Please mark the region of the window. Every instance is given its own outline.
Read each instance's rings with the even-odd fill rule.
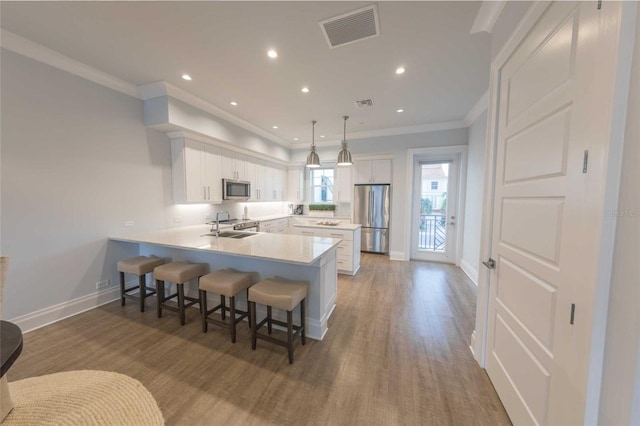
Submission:
[[[431,184],[431,190],[437,190],[438,188],[438,181],[432,181]]]
[[[333,194],[334,188],[334,168],[318,168],[310,170],[311,193],[310,202],[313,203],[321,203],[326,202],[331,204],[334,200]]]

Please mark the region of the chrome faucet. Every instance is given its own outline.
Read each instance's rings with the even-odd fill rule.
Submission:
[[[213,223],[210,232],[213,233],[215,232],[216,236],[217,237],[218,237],[220,232],[219,229],[219,218],[221,214],[226,214],[228,218],[229,216],[229,212],[225,211],[219,211],[221,212],[217,212],[216,215],[215,230],[213,227]]]

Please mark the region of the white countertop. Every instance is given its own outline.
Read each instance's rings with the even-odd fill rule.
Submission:
[[[362,224],[355,224],[341,223],[337,225],[322,225],[316,222],[327,220],[328,219],[324,219],[318,218],[318,220],[313,221],[311,220],[307,223],[301,223],[292,225],[296,227],[317,228],[339,230],[344,230],[355,231],[361,228]]]
[[[187,227],[174,228],[135,234],[112,236],[110,240],[157,245],[177,248],[215,252],[230,255],[263,259],[300,264],[310,264],[314,262],[324,254],[338,245],[340,239],[273,233],[257,233],[247,238],[237,239],[202,235],[210,232],[211,225],[196,225]]]

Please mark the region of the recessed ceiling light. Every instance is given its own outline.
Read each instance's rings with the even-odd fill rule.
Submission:
[[[300,90],[304,93],[308,93],[309,92],[309,88],[308,87],[304,87]]]
[[[239,105],[238,104],[236,101],[232,101],[231,100],[230,105],[235,106]]]
[[[403,74],[405,72],[405,68],[403,67],[398,67],[396,70],[396,74]]]
[[[190,81],[192,80],[191,76],[187,74],[183,74],[182,77],[185,80]]]
[[[273,129],[278,129],[278,127],[279,126],[275,125],[271,127],[273,127]]]
[[[322,135],[319,137],[324,138],[325,138],[325,135]]]
[[[402,109],[398,109],[397,112],[400,113],[404,112],[404,110]]]
[[[296,137],[295,136],[294,141],[298,141],[300,139]]]
[[[267,54],[270,58],[277,58],[278,56],[278,52],[272,49],[268,51]]]

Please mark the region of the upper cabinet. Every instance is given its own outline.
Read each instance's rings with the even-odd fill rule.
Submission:
[[[171,140],[172,164],[172,179],[174,203],[222,203],[222,191],[220,171],[221,161],[219,148],[213,146],[183,138]]]
[[[384,183],[391,183],[392,172],[391,167],[391,159],[381,159],[379,160],[367,160],[355,161],[353,166],[354,168],[354,183],[357,184]]]
[[[287,200],[292,201],[298,202],[303,201],[304,197],[304,193],[303,189],[304,179],[303,175],[304,171],[304,168],[296,166],[297,167],[289,167],[288,170]]]
[[[222,178],[229,179],[240,180],[244,181],[248,180],[247,169],[248,156],[232,151],[221,149],[222,163],[221,162],[222,172]]]
[[[353,167],[341,166],[336,166],[336,188],[334,189],[336,202],[341,203],[350,203],[352,200],[353,189],[352,178],[352,171]]]

